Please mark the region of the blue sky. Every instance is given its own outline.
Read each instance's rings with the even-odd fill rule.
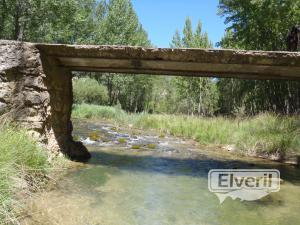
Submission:
[[[217,15],[217,10],[218,0],[132,0],[135,10],[137,13],[140,21],[147,32],[152,43],[157,47],[168,47],[177,28],[182,31],[186,17],[189,16],[192,20],[194,28],[200,19],[202,23],[204,31],[208,32],[209,38],[214,44],[220,40],[224,34],[226,26],[224,23],[224,19]]]

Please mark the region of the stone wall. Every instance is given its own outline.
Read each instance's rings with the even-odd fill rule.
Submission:
[[[26,128],[31,135],[55,155],[60,152],[64,153],[74,160],[83,160],[88,159],[90,155],[85,147],[79,142],[74,142],[71,135],[72,131],[71,115],[72,99],[72,84],[71,73],[69,70],[57,67],[55,60],[44,55],[36,48],[34,44],[6,41],[0,41],[0,115],[1,121],[14,121]]]

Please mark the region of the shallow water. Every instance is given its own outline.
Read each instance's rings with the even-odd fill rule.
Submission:
[[[86,225],[90,224],[119,225],[226,225],[256,224],[300,225],[300,170],[292,167],[257,159],[243,157],[217,149],[209,148],[204,148],[191,141],[185,141],[172,137],[162,137],[137,131],[131,132],[116,128],[111,125],[77,122],[75,124],[75,134],[79,135],[93,155],[91,161],[82,167],[70,171],[67,176],[60,180],[54,190],[44,193],[32,204],[32,218],[25,223],[34,224],[73,224]],[[215,194],[208,191],[207,185],[207,174],[209,170],[220,168],[279,168],[283,181],[280,192],[272,194],[257,201],[249,202],[227,198],[222,205]],[[90,131],[98,131],[103,141],[93,142],[87,138]],[[120,138],[125,139],[126,143],[119,143]],[[138,146],[139,149],[132,149],[132,145]]]

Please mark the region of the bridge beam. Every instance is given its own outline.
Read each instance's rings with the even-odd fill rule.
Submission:
[[[281,79],[300,80],[300,54],[293,52],[277,52],[255,51],[199,49],[177,49],[155,48],[130,47],[122,46],[92,46],[52,45],[38,44],[37,48],[47,55],[56,58],[58,65],[72,70],[83,71],[117,72],[122,73],[154,74],[165,75],[199,76],[218,77],[228,77],[248,79]]]

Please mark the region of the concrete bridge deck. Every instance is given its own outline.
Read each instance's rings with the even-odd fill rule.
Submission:
[[[123,46],[94,46],[58,45],[36,44],[37,48],[46,55],[54,58],[60,66],[79,71],[94,71],[111,72],[134,73],[172,75],[199,76],[222,77],[229,77],[249,79],[283,79],[300,80],[300,53],[290,52],[278,52],[256,51],[208,49],[180,49],[158,48],[150,48]]]

